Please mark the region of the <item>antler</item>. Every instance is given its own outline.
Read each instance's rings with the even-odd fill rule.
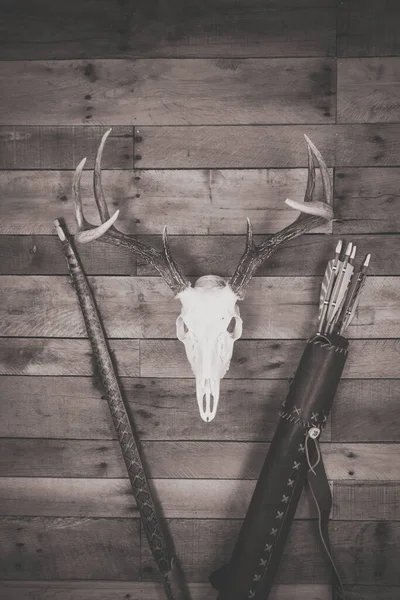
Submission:
[[[286,203],[293,208],[297,209],[302,212],[293,223],[282,230],[270,236],[261,245],[256,246],[253,240],[253,234],[251,222],[247,218],[247,234],[245,251],[233,275],[228,283],[231,288],[239,298],[243,298],[247,287],[258,268],[283,244],[289,240],[317,227],[325,222],[333,219],[332,190],[327,166],[319,151],[309,138],[305,136],[308,149],[308,177],[304,203],[286,199]],[[324,197],[324,202],[312,200],[315,186],[315,170],[314,157],[317,162],[321,173]]]
[[[86,157],[80,162],[75,171],[73,181],[74,202],[75,214],[78,228],[77,241],[81,243],[86,243],[98,239],[104,242],[127,248],[139,256],[156,269],[170,287],[175,296],[191,285],[180,271],[171,254],[167,236],[167,230],[164,226],[163,235],[163,250],[159,252],[150,246],[118,231],[114,226],[119,214],[119,209],[110,217],[102,188],[101,175],[101,162],[104,145],[112,129],[108,129],[102,137],[96,156],[93,179],[94,196],[102,223],[97,227],[89,223],[85,218],[83,212],[80,185],[81,176],[86,161]]]

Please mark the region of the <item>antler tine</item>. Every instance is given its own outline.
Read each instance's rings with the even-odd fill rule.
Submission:
[[[172,257],[165,227],[163,233],[163,250],[159,252],[151,246],[122,233],[112,227],[119,215],[119,209],[110,218],[102,187],[101,174],[101,163],[104,146],[111,129],[105,132],[101,140],[96,156],[93,179],[94,195],[102,223],[100,226],[94,226],[85,219],[83,212],[80,184],[82,172],[87,158],[81,161],[75,171],[73,179],[74,207],[78,230],[76,240],[81,243],[87,243],[97,239],[106,243],[110,243],[120,247],[125,247],[139,256],[158,271],[176,295],[191,285],[181,272]]]
[[[84,166],[86,162],[86,158],[83,159],[75,169],[73,180],[74,208],[78,231],[76,238],[79,243],[87,243],[99,238],[105,234],[112,226],[119,216],[119,211],[118,209],[110,219],[101,186],[101,167],[102,147],[101,152],[97,151],[96,160],[98,172],[94,177],[94,181],[97,186],[97,191],[94,195],[101,218],[102,223],[99,227],[94,226],[87,221],[84,216],[83,211],[80,182]],[[102,142],[106,139],[111,130],[109,130],[103,135]],[[100,187],[100,197],[97,193]]]
[[[82,172],[86,162],[86,158],[83,158],[76,168],[74,173],[72,186],[73,190],[74,202],[74,208],[78,231],[82,231],[85,227],[89,226],[83,214],[82,201],[81,197],[80,182]]]
[[[312,153],[311,148],[309,144],[307,144],[308,164],[308,173],[307,184],[305,194],[304,201],[307,202],[311,201],[314,193],[315,185],[315,166]],[[307,141],[309,139],[305,136]]]
[[[229,281],[229,285],[239,299],[243,299],[247,287],[255,273],[262,264],[268,258],[283,244],[291,239],[296,237],[319,226],[325,222],[333,219],[332,190],[327,166],[320,152],[306,135],[308,155],[308,176],[305,194],[304,203],[286,199],[286,204],[302,212],[294,222],[282,230],[270,236],[259,246],[255,245],[252,238],[252,227],[248,218],[246,242],[246,248],[233,275]],[[315,164],[315,159],[320,169],[323,189],[324,202],[313,200],[315,185]]]
[[[108,209],[104,196],[102,187],[101,174],[101,163],[104,146],[107,139],[112,130],[111,128],[106,131],[102,137],[101,141],[96,154],[95,165],[93,175],[93,180],[94,194],[97,206],[100,216],[102,223],[106,222],[110,219],[110,215]]]

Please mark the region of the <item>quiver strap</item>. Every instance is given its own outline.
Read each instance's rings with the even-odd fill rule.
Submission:
[[[311,465],[318,464],[318,448],[317,439],[327,420],[347,356],[348,341],[339,335],[322,336],[318,335],[308,341],[286,398],[279,413],[280,419],[261,472],[229,564],[210,576],[211,584],[220,591],[216,600],[267,600],[284,548],[297,505]]]

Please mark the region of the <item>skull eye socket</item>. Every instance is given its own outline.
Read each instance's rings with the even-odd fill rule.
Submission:
[[[185,322],[181,316],[180,315],[177,319],[176,323],[177,331],[177,336],[180,341],[185,341],[187,334],[189,330]]]
[[[235,330],[236,326],[236,317],[232,317],[232,318],[229,323],[227,327],[227,329],[228,333],[233,334]]]
[[[234,341],[241,337],[242,333],[242,321],[240,317],[241,316],[235,315],[236,316],[232,317],[228,325],[226,330],[227,332],[230,336],[233,341]]]

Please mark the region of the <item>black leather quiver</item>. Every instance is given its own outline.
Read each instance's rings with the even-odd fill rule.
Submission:
[[[347,357],[348,340],[338,335],[321,336],[317,335],[308,341],[287,396],[279,412],[279,422],[262,469],[229,564],[210,575],[210,582],[219,592],[217,600],[267,600],[270,591],[305,481],[311,465],[317,462],[317,438],[326,423]]]

